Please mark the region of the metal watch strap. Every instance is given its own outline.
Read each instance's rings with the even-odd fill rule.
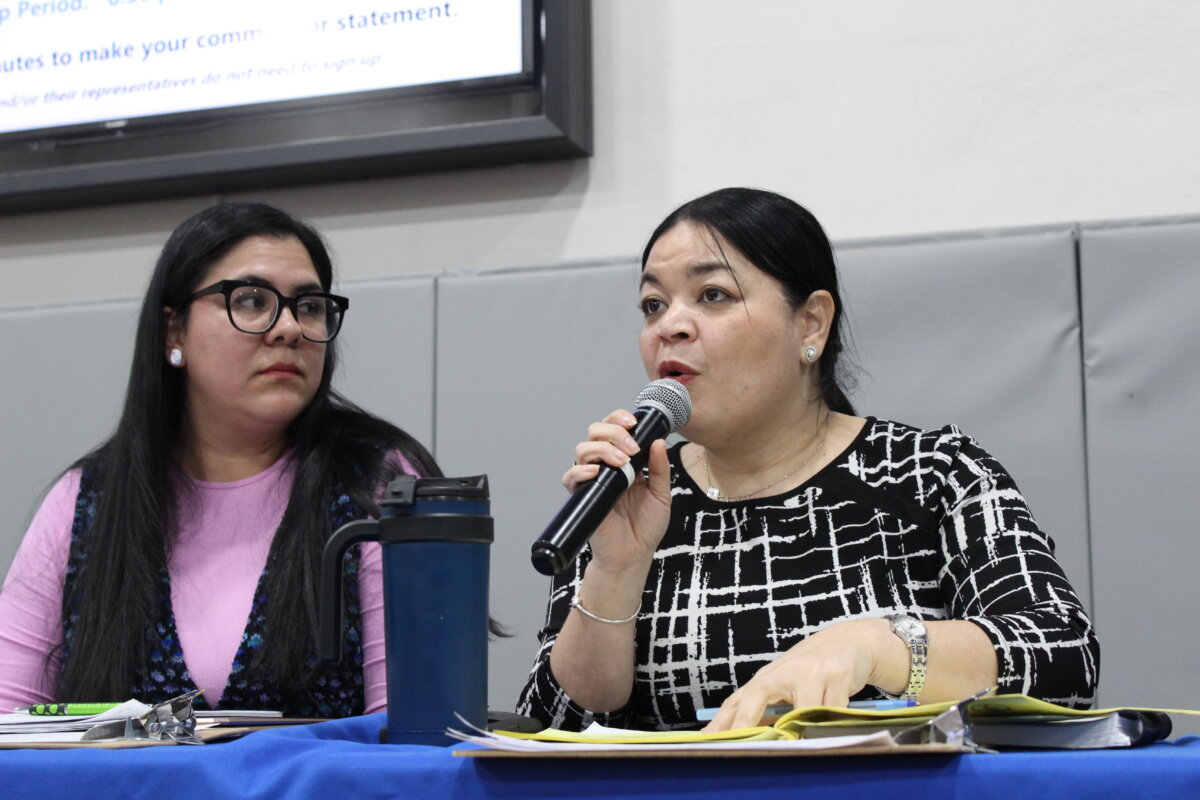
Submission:
[[[928,633],[923,623],[917,618],[904,614],[893,614],[886,617],[891,624],[893,632],[904,641],[910,652],[910,666],[907,684],[897,699],[916,700],[923,688],[926,678],[928,655]]]

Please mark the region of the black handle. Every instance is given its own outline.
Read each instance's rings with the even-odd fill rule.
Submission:
[[[547,576],[560,574],[572,564],[592,534],[609,514],[618,499],[627,487],[624,476],[620,471],[610,469],[578,487],[531,548],[531,562],[537,571]]]
[[[640,406],[633,413],[638,422],[629,433],[641,449],[630,458],[627,467],[629,473],[607,464],[600,464],[597,476],[579,485],[531,548],[531,562],[536,570],[545,575],[559,575],[572,564],[591,536],[609,514],[622,494],[647,464],[651,443],[671,433],[670,420],[660,407],[654,406]]]
[[[343,525],[327,541],[322,554],[317,640],[319,661],[329,663],[337,663],[341,661],[343,638],[343,559],[349,547],[360,542],[377,540],[379,535],[379,522],[374,520],[360,520]]]

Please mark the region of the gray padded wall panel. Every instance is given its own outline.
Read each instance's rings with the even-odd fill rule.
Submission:
[[[345,282],[338,289],[351,300],[345,322],[337,340],[339,363],[335,387],[353,402],[401,427],[433,451],[433,416],[435,288],[434,277],[423,278]]]
[[[1093,605],[1103,644],[1102,700],[1106,703],[1200,706],[1200,652],[1188,624],[1200,597],[1191,573],[1198,559],[1191,453],[1200,447],[1189,423],[1200,393],[1200,365],[1194,344],[1200,337],[1200,223],[1085,229],[1082,242],[1089,474],[1084,471],[1079,326],[1071,230],[1063,229],[849,244],[838,248],[852,332],[864,370],[853,398],[861,411],[929,427],[955,421],[995,453],[1017,478],[1081,594]],[[645,381],[637,355],[636,266],[632,261],[603,266],[355,282],[341,287],[353,302],[342,339],[343,369],[337,384],[350,398],[402,426],[431,448],[449,473],[490,473],[498,538],[493,553],[493,612],[519,636],[492,644],[491,707],[510,708],[528,668],[549,584],[528,565],[529,545],[566,496],[557,483],[588,423],[616,406],[628,406]],[[41,491],[64,467],[112,430],[124,391],[137,303],[133,300],[0,310],[0,377],[0,448],[0,568],[6,568]],[[1089,560],[1084,476],[1091,480],[1092,564]]]
[[[1200,634],[1195,621],[1200,602],[1200,537],[1197,454],[1200,450],[1196,419],[1200,399],[1200,222],[1189,224],[1084,230],[1081,241],[1089,468],[1096,618],[1102,642],[1101,695],[1104,703],[1200,708]],[[1176,732],[1200,733],[1200,720],[1177,718]]]
[[[117,421],[126,386],[139,301],[128,301],[0,311],[0,385],[0,510],[0,567],[5,573],[45,489],[61,471],[111,433]]]
[[[1079,327],[1073,230],[1064,228],[1031,232],[962,236],[838,247],[837,254],[845,288],[844,304],[861,368],[852,398],[859,413],[894,419],[927,428],[953,423],[975,438],[1009,470],[1027,498],[1040,525],[1054,539],[1059,559],[1085,604],[1090,604],[1090,588]]]
[[[489,474],[497,538],[492,548],[491,613],[517,635],[491,643],[489,701],[491,709],[512,709],[537,647],[536,634],[544,618],[549,581],[534,570],[528,559],[531,545],[567,497],[558,480],[572,461],[574,444],[586,437],[587,425],[617,407],[629,408],[645,383],[636,346],[641,319],[637,311],[636,269],[632,265],[548,270],[441,279],[438,290],[437,457],[448,474]]]

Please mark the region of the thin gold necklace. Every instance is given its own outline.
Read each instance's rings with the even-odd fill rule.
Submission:
[[[708,486],[706,494],[710,499],[722,502],[736,502],[749,499],[764,492],[781,483],[799,472],[811,463],[823,450],[828,431],[828,421],[823,431],[816,450],[799,465],[778,479],[748,494],[737,496],[722,496],[719,490],[712,482],[708,464],[706,450],[703,458],[706,482]]]

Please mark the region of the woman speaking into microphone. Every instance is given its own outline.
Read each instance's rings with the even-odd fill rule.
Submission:
[[[953,426],[928,431],[857,414],[839,384],[842,310],[832,249],[819,223],[807,210],[777,193],[726,188],[684,204],[658,225],[642,255],[640,352],[649,377],[678,379],[689,391],[693,411],[679,445],[650,444],[648,477],[623,494],[575,564],[555,579],[537,658],[517,709],[556,728],[577,729],[590,722],[644,729],[695,728],[699,708],[720,707],[710,731],[756,725],[768,704],[845,706],[853,699],[899,697],[925,703],[962,698],[993,686],[1072,706],[1090,706],[1098,678],[1099,648],[1089,619],[1012,478],[979,444]],[[635,417],[620,409],[590,426],[563,481],[569,491],[596,476],[602,463],[619,469],[639,448],[629,435]]]

